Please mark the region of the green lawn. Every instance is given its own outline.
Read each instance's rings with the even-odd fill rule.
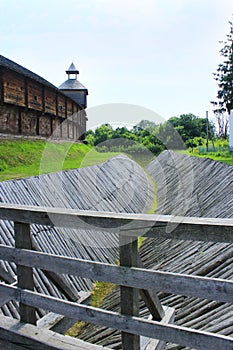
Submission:
[[[33,141],[23,140],[10,141],[6,140],[0,140],[0,181],[21,178],[38,175],[42,173],[47,173],[52,172],[89,166],[101,163],[118,154],[120,153],[100,153],[88,145],[64,142],[63,143],[59,142]]]

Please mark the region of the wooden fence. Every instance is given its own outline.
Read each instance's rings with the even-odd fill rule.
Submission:
[[[164,312],[155,292],[161,291],[174,294],[190,296],[229,303],[233,303],[233,281],[173,273],[150,270],[143,268],[138,258],[138,237],[142,235],[155,238],[161,236],[169,238],[218,242],[233,242],[233,219],[225,219],[190,218],[139,214],[121,214],[101,212],[79,211],[68,209],[33,207],[5,204],[0,204],[0,219],[13,221],[15,233],[15,247],[0,245],[0,258],[17,264],[18,285],[14,286],[0,283],[0,295],[1,303],[11,300],[19,301],[21,321],[36,324],[35,308],[42,308],[71,318],[101,325],[122,331],[122,342],[124,350],[140,350],[140,336],[158,339],[197,349],[221,349],[228,350],[233,349],[233,338],[161,322],[164,316]],[[38,224],[53,226],[95,230],[97,236],[99,231],[103,231],[111,233],[119,233],[120,245],[120,265],[115,265],[49,254],[32,250],[32,246],[30,234],[30,224]],[[110,282],[121,286],[121,313],[118,313],[55,298],[34,291],[33,274],[33,267],[61,274],[68,274],[96,280]],[[154,318],[151,320],[143,319],[138,316],[139,309],[138,305],[139,291]]]

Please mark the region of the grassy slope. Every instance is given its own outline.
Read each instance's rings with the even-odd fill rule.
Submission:
[[[70,169],[88,166],[101,163],[107,160],[118,153],[99,153],[87,145],[82,144],[60,143],[48,143],[45,141],[38,141],[16,140],[17,141],[0,140],[0,181],[33,176],[43,173],[58,171],[62,169]]]
[[[201,158],[209,158],[213,160],[233,165],[233,153],[231,153],[227,151],[223,151],[199,153],[198,150],[194,149],[194,151],[183,151],[180,153],[186,154],[190,156],[195,156]]]

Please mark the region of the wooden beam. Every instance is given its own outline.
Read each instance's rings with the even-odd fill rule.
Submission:
[[[126,267],[137,266],[138,260],[138,239],[122,236],[120,235],[119,239],[120,249],[120,265]],[[135,316],[139,316],[139,293],[138,289],[134,288],[121,286],[120,291],[120,299],[121,313],[125,315]],[[127,332],[123,331],[121,334],[122,342],[122,350],[140,350],[140,339],[139,335],[131,334]]]
[[[156,339],[150,339],[146,346],[144,350],[163,350],[167,342]],[[161,323],[166,324],[172,324],[174,321],[175,314],[175,310],[176,309],[165,306],[164,309],[164,316],[162,320],[161,319]],[[142,336],[141,343],[143,343],[143,338]]]
[[[148,308],[153,318],[153,320],[160,321],[164,316],[164,310],[157,295],[155,291],[157,289],[155,288],[154,288],[150,290],[144,289],[140,289],[140,293],[141,297],[145,303],[145,304]],[[141,260],[140,256],[138,256],[138,267],[143,268],[144,268],[143,264]]]
[[[22,223],[15,222],[14,224],[15,240],[15,244],[16,248],[23,249],[32,249],[30,230],[30,225]],[[34,291],[33,270],[31,267],[26,267],[20,264],[17,264],[17,268],[18,286],[19,288],[23,288]],[[25,304],[19,300],[19,312],[21,321],[33,324],[36,324],[36,313],[34,308]]]
[[[11,284],[15,282],[15,280],[11,275],[11,274],[7,272],[7,271],[4,267],[1,261],[0,264],[0,279],[9,284]]]
[[[34,207],[1,203],[0,206],[0,218],[7,220],[61,227],[69,227],[83,229],[94,229],[96,232],[105,230],[111,233],[119,233],[121,230],[121,235],[134,237],[142,236],[154,238],[160,237],[187,240],[197,240],[211,242],[226,242],[231,243],[233,240],[233,219],[208,218],[186,217],[176,217],[164,215],[140,214],[110,213],[93,211],[89,211],[61,208]]]
[[[46,113],[45,112],[45,87],[46,86],[42,85],[42,114]]]
[[[28,108],[28,80],[25,76],[24,82],[25,88],[25,109],[27,112]]]
[[[0,255],[2,259],[11,261],[23,265],[31,267],[37,267],[41,269],[48,270],[62,274],[64,273],[96,280],[109,282],[124,286],[165,292],[174,294],[191,296],[211,300],[215,300],[228,303],[233,303],[233,281],[228,280],[190,275],[180,274],[168,272],[150,270],[138,268],[131,268],[98,262],[94,262],[80,259],[58,256],[45,253],[26,250],[16,250],[12,247],[7,247],[0,244]]]
[[[49,312],[43,317],[37,321],[37,327],[52,330],[56,332],[61,334],[65,334],[73,325],[74,324],[74,320],[70,318],[55,313]],[[83,296],[79,298],[76,302],[80,304],[90,305],[89,304],[91,296],[90,292],[85,292]]]
[[[179,326],[161,323],[161,322],[143,319],[135,316],[133,317],[119,314],[119,313],[78,304],[33,292],[25,290],[19,290],[15,287],[5,285],[0,283],[0,288],[6,293],[14,291],[14,298],[19,301],[21,300],[26,304],[38,308],[46,309],[65,316],[84,321],[123,331],[127,330],[128,333],[135,334],[139,334],[146,337],[158,339],[193,348],[203,350],[209,349],[214,350],[224,349],[225,350],[232,350],[233,346],[233,338],[231,337],[221,335]]]
[[[2,67],[0,67],[0,102],[2,106],[4,103],[4,79],[3,77],[4,71]]]
[[[0,345],[3,344],[3,346],[7,345],[6,347],[2,347],[1,349],[14,350],[21,350],[25,349],[32,350],[96,350],[101,350],[108,349],[101,346],[96,345],[85,342],[76,338],[62,335],[49,330],[41,329],[32,325],[23,323],[9,317],[0,316]]]

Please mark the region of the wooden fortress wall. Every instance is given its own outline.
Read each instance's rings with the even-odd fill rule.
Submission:
[[[0,67],[0,133],[15,134],[48,137],[52,135],[59,138],[71,139],[78,140],[82,138],[86,131],[86,118],[85,111],[76,103],[53,86],[47,86],[14,71]]]

